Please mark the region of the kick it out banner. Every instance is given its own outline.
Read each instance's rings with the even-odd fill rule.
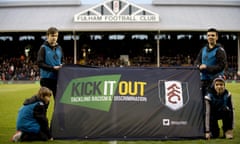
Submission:
[[[199,71],[195,68],[92,68],[76,66],[65,66],[59,72],[58,86],[52,123],[52,131],[54,139],[99,139],[108,140],[117,139],[121,140],[132,139],[170,139],[193,138],[201,138],[204,136],[203,113],[203,103],[200,88],[200,82]]]

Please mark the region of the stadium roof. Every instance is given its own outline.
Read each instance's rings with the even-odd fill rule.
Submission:
[[[0,32],[19,32],[46,31],[47,28],[51,26],[56,26],[62,31],[204,31],[210,27],[214,27],[221,31],[227,31],[240,32],[240,20],[239,16],[240,12],[240,0],[188,0],[153,0],[151,4],[145,4],[137,5],[129,2],[129,6],[140,8],[144,10],[148,10],[159,15],[159,22],[82,22],[74,22],[74,15],[97,6],[93,5],[82,5],[80,0],[54,0],[50,1],[44,0],[36,0],[34,1],[26,0],[22,2],[5,0],[0,2]],[[106,6],[105,2],[110,0],[106,0],[102,3],[98,4],[99,7]],[[127,0],[119,0],[124,2]]]

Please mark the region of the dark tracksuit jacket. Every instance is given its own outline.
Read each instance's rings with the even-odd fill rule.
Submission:
[[[208,45],[207,45],[201,49],[199,53],[195,62],[195,65],[200,66],[201,64],[205,64],[207,65],[207,69],[201,71],[201,80],[210,80],[210,81],[217,77],[219,76],[217,75],[223,75],[224,69],[226,68],[227,60],[226,54],[224,49],[218,44],[213,48],[211,50]]]
[[[54,47],[50,46],[47,41],[40,47],[40,48],[38,52],[37,62],[40,69],[40,77],[42,78],[57,79],[57,71],[53,69],[54,66],[58,66],[62,64],[63,60],[63,55],[62,48],[58,45]]]

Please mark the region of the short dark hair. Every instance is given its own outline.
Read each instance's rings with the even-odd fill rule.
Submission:
[[[58,29],[55,27],[50,27],[47,31],[47,35],[52,34],[58,33]]]
[[[217,29],[213,28],[210,28],[206,31],[209,32],[216,32],[217,36],[218,34],[218,33]]]

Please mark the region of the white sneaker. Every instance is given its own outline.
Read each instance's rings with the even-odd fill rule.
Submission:
[[[227,130],[225,133],[226,140],[227,139],[233,139],[233,131],[231,130]]]
[[[21,137],[22,133],[21,131],[17,131],[13,136],[11,140],[13,142],[19,142]]]

